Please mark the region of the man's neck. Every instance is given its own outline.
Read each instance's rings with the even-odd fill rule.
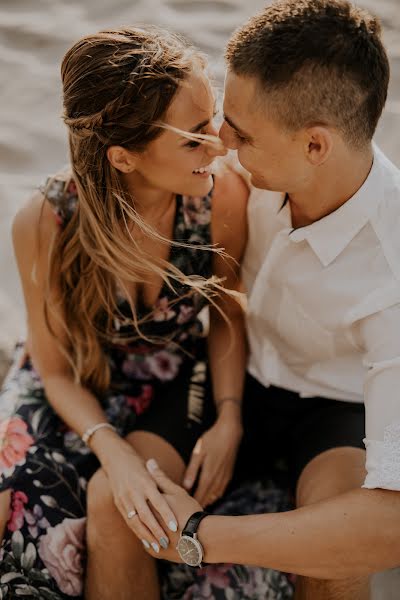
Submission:
[[[338,157],[333,157],[325,164],[319,167],[317,171],[317,177],[301,190],[288,193],[288,200],[290,205],[292,221],[292,227],[297,228],[307,226],[333,212],[354,196],[364,183],[368,176],[373,162],[373,153],[371,146],[364,153],[341,153]]]

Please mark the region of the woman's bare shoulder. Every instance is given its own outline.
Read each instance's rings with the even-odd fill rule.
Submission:
[[[58,227],[53,208],[44,196],[42,192],[38,190],[32,194],[28,200],[18,211],[13,219],[12,232],[14,246],[17,256],[19,253],[19,249],[23,249],[25,254],[29,255],[30,250],[33,250],[39,240],[45,244],[57,233]]]

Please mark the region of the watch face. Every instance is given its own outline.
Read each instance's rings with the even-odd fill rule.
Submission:
[[[178,552],[182,560],[187,564],[191,566],[195,567],[200,565],[202,560],[203,554],[201,545],[199,541],[189,536],[183,535],[179,540],[177,547]]]

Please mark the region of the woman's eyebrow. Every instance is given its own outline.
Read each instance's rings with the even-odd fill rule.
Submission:
[[[196,125],[196,126],[189,130],[190,132],[194,133],[198,131],[204,127],[209,124],[210,120],[211,119],[207,119]],[[213,110],[214,116],[217,114],[217,101],[215,101]]]
[[[198,131],[204,127],[209,124],[210,120],[208,119],[205,120],[198,124],[194,127],[189,130],[190,132],[194,133]]]

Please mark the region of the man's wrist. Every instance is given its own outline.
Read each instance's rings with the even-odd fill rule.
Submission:
[[[214,563],[218,562],[215,558],[215,551],[213,551],[213,543],[215,539],[213,535],[215,520],[221,518],[217,515],[207,515],[201,522],[198,528],[197,532],[198,538],[202,546],[203,550],[203,563]]]
[[[241,399],[234,397],[227,397],[215,401],[218,418],[227,416],[225,417],[233,418],[241,420],[242,407],[241,404]]]

